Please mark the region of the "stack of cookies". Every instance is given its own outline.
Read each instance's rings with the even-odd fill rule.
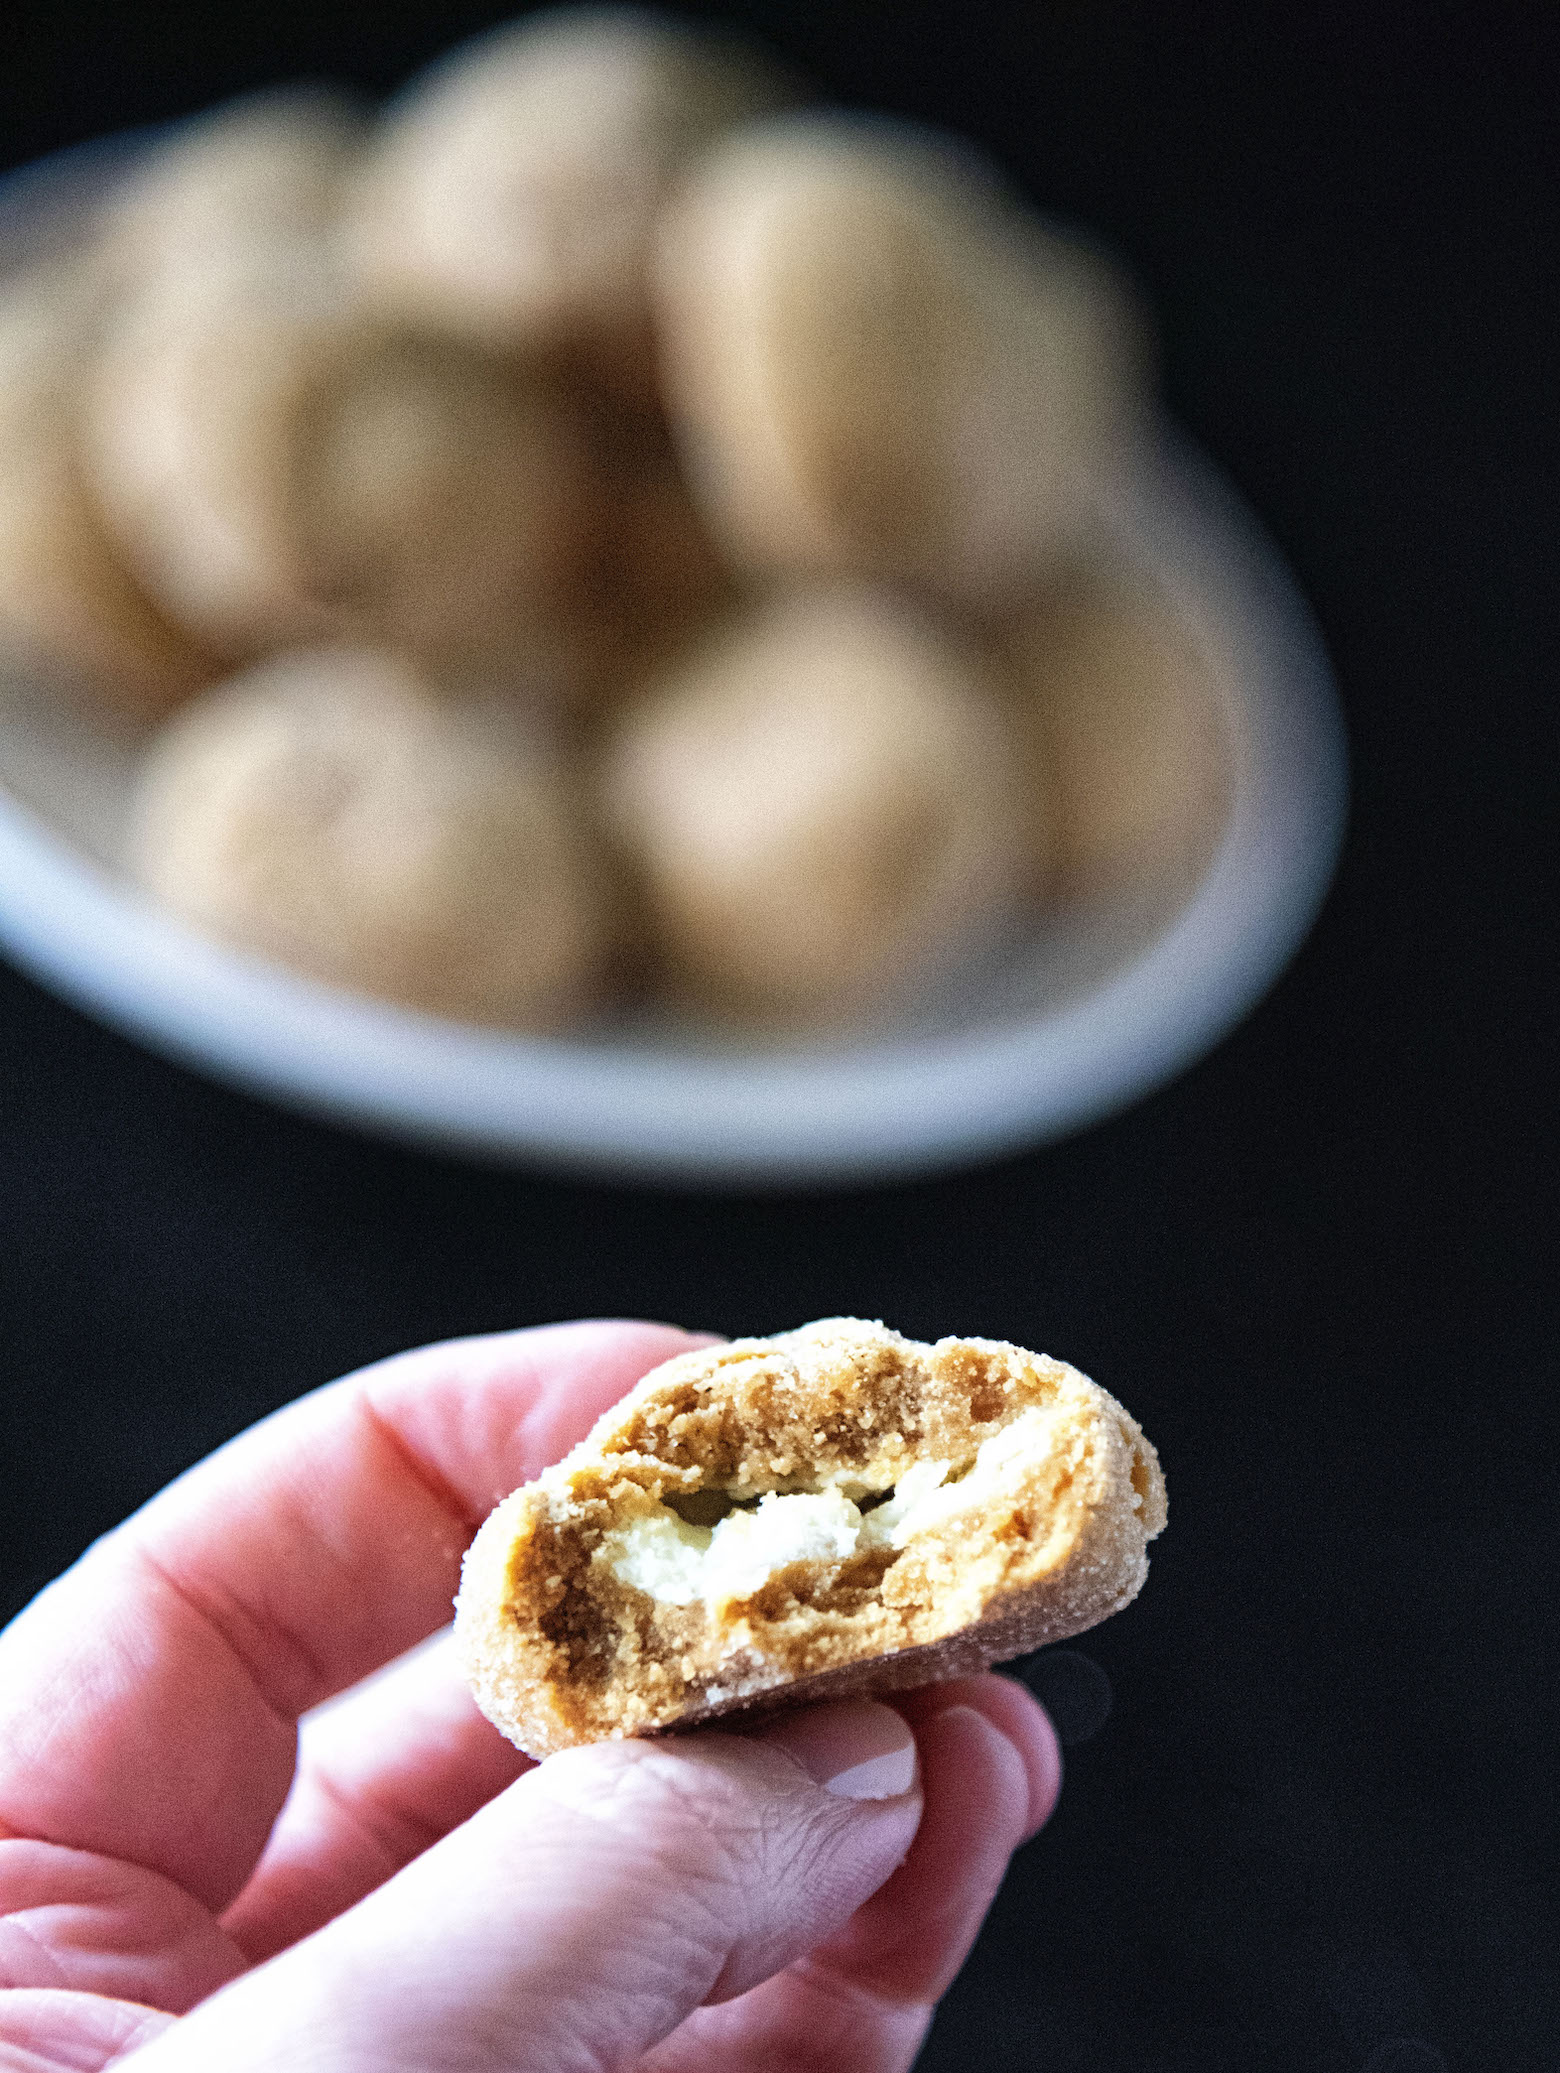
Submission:
[[[376,119],[324,91],[274,95],[201,118],[137,159],[77,236],[0,283],[0,645],[12,662],[129,717],[147,733],[128,864],[152,894],[199,929],[323,979],[455,1018],[529,1030],[566,1028],[636,996],[713,1022],[779,1030],[861,1026],[1054,904],[1196,881],[1226,814],[1233,757],[1222,668],[1148,576],[1111,553],[1105,517],[1148,438],[1143,326],[1114,269],[1035,220],[972,155],[928,134],[805,107],[794,81],[745,49],[631,12],[535,17],[453,54]]]

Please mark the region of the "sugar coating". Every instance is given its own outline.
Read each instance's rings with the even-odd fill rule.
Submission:
[[[723,1714],[919,1684],[976,1669],[1085,1629],[1132,1600],[1146,1576],[1146,1544],[1165,1524],[1165,1488],[1155,1452],[1127,1411],[1066,1364],[998,1341],[953,1338],[922,1345],[873,1322],[836,1319],[684,1356],[647,1375],[567,1458],[500,1504],[468,1551],[456,1616],[457,1638],[479,1705],[514,1742],[536,1756],[589,1740],[659,1732]]]

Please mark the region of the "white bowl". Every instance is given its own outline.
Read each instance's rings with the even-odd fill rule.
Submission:
[[[1052,1138],[1132,1102],[1210,1048],[1269,986],[1308,928],[1328,882],[1342,828],[1346,786],[1342,732],[1326,659],[1310,617],[1261,530],[1206,460],[1166,433],[1157,458],[1112,518],[1123,544],[1224,651],[1245,750],[1226,831],[1198,886],[1174,906],[1123,902],[1037,923],[1032,934],[924,1003],[917,1016],[873,1037],[816,1044],[735,1042],[648,1019],[556,1040],[478,1029],[350,994],[203,938],[149,902],[114,865],[136,746],[21,678],[0,676],[0,940],[15,962],[80,1006],[156,1048],[223,1079],[298,1107],[439,1146],[605,1174],[733,1185],[854,1181],[945,1166]],[[35,169],[0,200],[0,265],[33,242],[27,232],[56,214],[61,186]],[[101,156],[67,155],[72,200],[119,160],[113,144]]]

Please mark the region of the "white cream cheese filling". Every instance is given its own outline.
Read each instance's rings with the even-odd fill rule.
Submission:
[[[865,1511],[839,1487],[845,1476],[816,1492],[766,1493],[754,1509],[735,1509],[712,1527],[689,1524],[667,1506],[604,1535],[602,1551],[616,1579],[664,1603],[683,1605],[703,1600],[712,1605],[751,1597],[775,1573],[801,1560],[838,1564],[854,1554],[884,1548],[903,1549],[911,1537],[989,1499],[1023,1457],[1045,1451],[1042,1431],[1049,1414],[1035,1406],[983,1442],[965,1473],[950,1461],[920,1461],[905,1472],[886,1499]]]

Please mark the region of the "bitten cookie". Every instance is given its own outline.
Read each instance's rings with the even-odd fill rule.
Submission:
[[[909,1687],[971,1672],[1089,1628],[1132,1601],[1147,1575],[1145,1545],[1166,1523],[1165,1487],[1155,1451],[1131,1416],[1107,1393],[1066,1364],[999,1341],[949,1338],[923,1345],[872,1322],[832,1318],[769,1339],[745,1339],[680,1357],[651,1372],[566,1458],[498,1506],[469,1549],[456,1610],[456,1636],[478,1704],[516,1745],[537,1757],[593,1740],[658,1733],[722,1715]]]

